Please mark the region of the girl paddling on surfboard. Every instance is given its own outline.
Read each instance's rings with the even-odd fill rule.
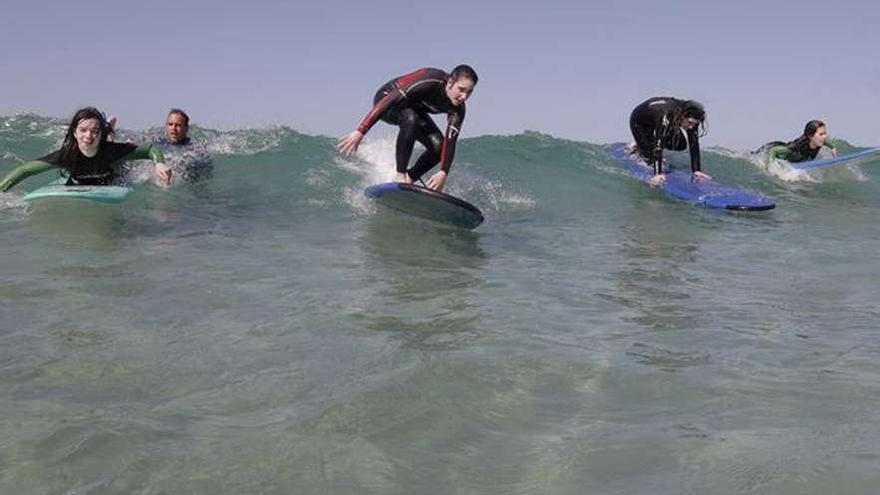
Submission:
[[[649,183],[659,185],[665,178],[662,166],[662,149],[681,151],[689,149],[693,176],[694,180],[711,179],[709,175],[701,172],[699,138],[705,134],[706,111],[701,104],[692,100],[684,100],[668,97],[654,97],[640,104],[631,112],[630,127],[637,146],[637,152],[649,165],[653,165],[655,174]]]
[[[776,141],[770,142],[762,146],[756,153],[765,153],[768,162],[777,159],[785,160],[793,163],[814,160],[823,146],[829,147],[832,156],[837,156],[837,152],[833,145],[827,142],[827,133],[826,124],[819,120],[811,120],[805,126],[803,134],[794,140],[788,142]]]
[[[86,107],[77,111],[70,123],[61,149],[37,159],[22,163],[0,181],[0,191],[6,191],[26,178],[58,167],[67,178],[67,185],[109,185],[119,176],[118,169],[124,160],[152,159],[155,165],[155,173],[166,184],[170,183],[172,171],[165,163],[161,150],[148,144],[139,147],[133,144],[108,142],[107,138],[110,128],[102,113],[93,107]]]
[[[396,144],[396,182],[409,183],[416,181],[439,162],[442,168],[427,181],[426,186],[433,190],[442,191],[454,157],[455,147],[465,115],[465,102],[472,93],[478,80],[476,72],[469,65],[458,65],[449,75],[440,69],[424,68],[392,80],[381,87],[375,95],[373,107],[360,124],[357,129],[339,140],[336,148],[347,157],[355,153],[363,137],[378,120],[400,127]],[[441,133],[429,114],[447,113],[447,128],[445,134]],[[413,167],[409,168],[409,162],[416,140],[425,146],[425,151],[418,159]]]

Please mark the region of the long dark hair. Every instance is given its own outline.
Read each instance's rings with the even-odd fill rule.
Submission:
[[[91,119],[97,119],[101,132],[98,149],[107,143],[107,138],[110,128],[102,112],[93,107],[85,107],[78,110],[74,115],[68,127],[61,149],[62,162],[66,164],[74,162],[78,150],[78,146],[75,135],[75,130],[81,121]]]
[[[687,118],[696,118],[699,122],[698,128],[699,130],[698,136],[702,137],[707,134],[706,119],[706,111],[702,104],[694,100],[684,100],[686,101],[681,101],[677,108],[672,115],[672,121],[677,127]]]
[[[814,158],[818,150],[811,150],[809,145],[812,138],[820,128],[827,126],[822,120],[810,120],[805,126],[802,135],[786,144],[787,147],[793,150],[798,151],[808,156],[812,155]]]

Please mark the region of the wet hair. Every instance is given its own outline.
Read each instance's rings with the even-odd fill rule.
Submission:
[[[819,129],[827,125],[821,120],[810,120],[806,124],[802,135],[786,144],[787,148],[797,151],[811,159],[817,155],[818,150],[812,150],[810,147],[810,141]]]
[[[680,124],[685,118],[696,118],[699,122],[698,128],[700,137],[707,135],[706,120],[706,112],[704,106],[700,103],[694,100],[686,100],[681,102],[678,110],[673,117],[673,122]]]
[[[827,126],[824,122],[820,120],[811,120],[805,124],[803,133],[801,137],[807,138],[808,140],[812,138],[819,129],[819,128]]]
[[[184,123],[188,128],[189,122],[189,116],[182,109],[176,108],[171,108],[169,111],[168,116],[173,115],[177,115],[184,119]],[[167,116],[166,119],[167,121]]]
[[[706,117],[706,112],[702,104],[696,101],[692,100],[686,100],[682,106],[682,113],[683,117],[688,118],[694,118],[700,121],[705,121]]]
[[[112,130],[107,122],[103,113],[93,107],[85,107],[78,110],[74,115],[68,127],[61,149],[62,163],[71,163],[75,161],[76,154],[78,150],[78,145],[75,135],[75,131],[81,121],[91,119],[97,119],[101,133],[99,140],[98,149],[108,142],[107,136]]]
[[[460,78],[464,77],[465,78],[471,79],[474,83],[476,85],[478,81],[478,77],[474,69],[470,65],[462,64],[457,66],[451,71],[450,76],[450,81],[456,81]]]

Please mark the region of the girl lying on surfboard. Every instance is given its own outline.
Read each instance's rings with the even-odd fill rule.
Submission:
[[[60,149],[43,157],[20,164],[0,181],[0,191],[6,191],[26,178],[58,167],[67,178],[67,185],[109,185],[118,177],[121,164],[126,160],[151,159],[154,163],[156,175],[166,184],[170,183],[172,173],[171,168],[164,163],[164,158],[160,149],[148,144],[139,147],[129,143],[116,143],[108,141],[108,135],[111,128],[100,111],[92,107],[86,107],[77,111],[70,123],[63,143]]]
[[[803,134],[790,142],[776,141],[769,142],[758,149],[756,153],[764,153],[768,162],[775,159],[780,159],[793,163],[814,160],[823,146],[830,148],[832,156],[837,156],[837,152],[833,145],[827,142],[827,131],[826,124],[819,120],[811,120],[805,126]]]

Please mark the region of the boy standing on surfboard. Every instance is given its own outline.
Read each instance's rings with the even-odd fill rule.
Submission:
[[[433,190],[442,191],[454,157],[456,144],[465,115],[465,102],[474,90],[478,77],[473,68],[467,65],[459,65],[449,74],[439,69],[423,68],[392,80],[379,88],[374,99],[374,106],[355,130],[338,141],[337,148],[345,157],[355,153],[363,137],[378,120],[400,127],[396,144],[396,182],[411,183],[420,179],[422,175],[439,163],[442,169],[428,179],[426,186]],[[447,128],[445,134],[440,131],[429,114],[447,113]],[[416,140],[425,146],[425,150],[410,169],[409,162]]]

